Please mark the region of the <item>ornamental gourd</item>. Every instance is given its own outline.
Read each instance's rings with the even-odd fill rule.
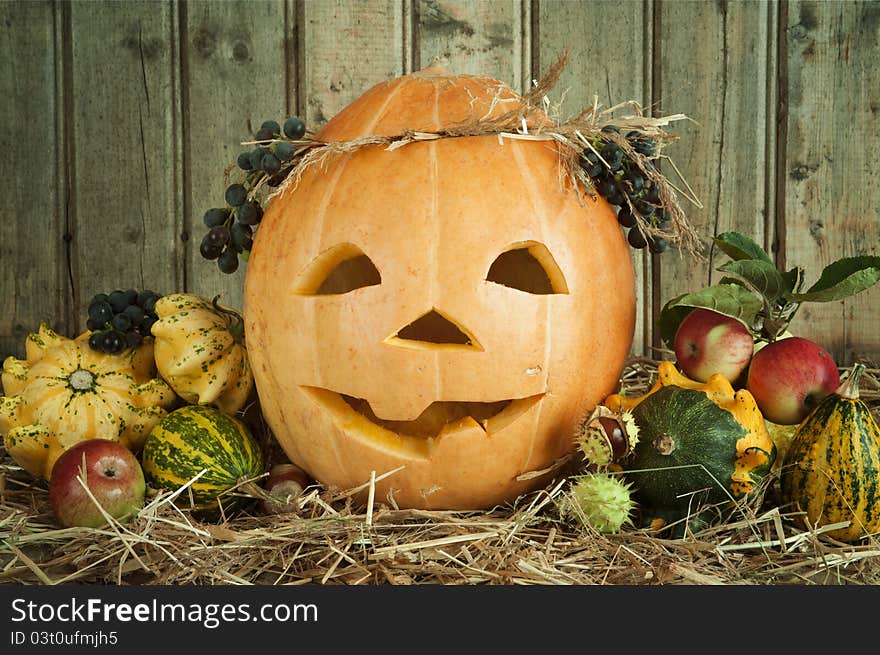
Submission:
[[[784,504],[793,503],[793,509],[805,512],[802,523],[815,527],[840,522],[849,522],[850,526],[830,531],[826,535],[837,540],[851,542],[880,530],[880,427],[866,404],[859,398],[859,380],[865,368],[863,364],[856,364],[839,388],[820,402],[797,428],[785,457],[780,480]]]
[[[180,498],[185,501],[191,498],[195,508],[201,511],[210,511],[218,506],[218,498],[238,485],[258,477],[265,471],[262,450],[245,424],[240,420],[211,407],[191,405],[174,410],[155,426],[147,438],[143,449],[142,464],[147,483],[153,488],[174,491],[198,476]],[[236,498],[230,495],[222,500],[224,507],[234,506]]]
[[[30,334],[26,341],[26,357],[23,361],[10,356],[3,363],[2,383],[5,396],[0,397],[0,432],[9,455],[29,473],[49,479],[55,461],[66,449],[83,440],[98,438],[118,441],[134,452],[139,451],[148,433],[164,416],[176,400],[173,390],[161,379],[155,378],[152,340],[145,341],[141,346],[118,355],[99,353],[88,346],[88,331],[74,340],[62,337],[43,324],[37,333]]]
[[[249,350],[264,418],[291,460],[323,484],[349,488],[364,484],[376,473],[376,499],[391,496],[400,507],[463,509],[493,506],[547,483],[550,474],[537,475],[574,450],[573,434],[579,421],[613,389],[631,345],[635,318],[634,273],[625,239],[608,202],[574,187],[560,169],[560,147],[553,142],[504,139],[490,135],[423,140],[393,149],[369,145],[310,168],[271,200],[256,236],[246,275],[244,309]],[[315,137],[324,142],[350,141],[372,135],[397,136],[409,130],[431,132],[501,113],[519,101],[515,93],[496,80],[429,69],[377,85],[340,112]]]
[[[671,361],[659,363],[657,381],[646,394],[631,399],[615,393],[603,403],[614,412],[630,411],[639,429],[639,439],[632,456],[621,463],[635,489],[635,496],[645,511],[647,520],[658,520],[666,524],[679,522],[675,529],[680,533],[693,518],[696,526],[707,519],[708,514],[700,515],[703,509],[737,500],[759,489],[762,480],[770,470],[776,457],[776,448],[769,435],[762,415],[749,391],[742,389],[735,392],[729,381],[720,374],[714,374],[704,383],[691,380],[680,373]]]
[[[160,298],[154,305],[158,320],[152,327],[152,333],[155,338],[155,358],[159,373],[187,403],[212,405],[227,413],[235,413],[243,407],[253,387],[253,378],[244,341],[244,329],[242,319],[236,312],[218,305],[216,301],[189,294],[170,294]]]

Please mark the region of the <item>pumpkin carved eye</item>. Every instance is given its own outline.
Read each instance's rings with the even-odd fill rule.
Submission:
[[[551,294],[569,294],[568,288],[564,275],[550,252],[545,245],[535,241],[526,241],[512,244],[494,260],[487,275],[486,281],[538,295]]]
[[[293,288],[293,292],[299,295],[332,295],[343,294],[364,287],[381,284],[381,276],[375,265],[363,251],[352,243],[340,243],[318,255],[299,275]]]

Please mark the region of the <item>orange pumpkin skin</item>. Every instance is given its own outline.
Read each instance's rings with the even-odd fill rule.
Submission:
[[[635,316],[634,277],[628,246],[609,204],[576,191],[562,176],[555,143],[480,136],[417,142],[389,151],[383,146],[370,146],[305,171],[299,183],[273,198],[260,225],[248,264],[244,303],[246,338],[262,409],[269,426],[289,457],[323,485],[352,488],[400,467],[375,485],[377,501],[392,495],[397,506],[434,509],[477,509],[503,503],[547,483],[549,474],[519,477],[548,467],[575,448],[573,433],[580,420],[614,389],[632,342]],[[349,140],[366,135],[396,135],[408,130],[435,131],[463,120],[504,111],[515,94],[497,81],[430,69],[375,86],[332,119],[317,136],[320,141]],[[549,270],[554,292],[532,293],[486,279],[499,253],[527,246]],[[374,263],[380,279],[345,293],[317,293],[318,281],[335,262],[362,252]],[[467,343],[424,343],[401,329],[432,310],[449,319],[470,339]],[[490,105],[496,91],[502,102]]]

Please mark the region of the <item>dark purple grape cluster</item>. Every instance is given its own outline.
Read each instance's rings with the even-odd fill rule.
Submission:
[[[108,294],[100,293],[93,297],[88,308],[87,327],[91,332],[88,342],[90,347],[96,351],[109,354],[118,354],[130,348],[135,348],[141,345],[145,337],[150,336],[152,326],[158,319],[155,310],[155,303],[161,296],[152,290],[139,291],[135,289],[121,290],[117,289]]]
[[[637,222],[636,211],[648,224],[666,231],[672,223],[669,211],[661,206],[659,188],[613,139],[597,139],[593,145],[595,150],[586,147],[581,157],[580,164],[584,171],[593,181],[597,193],[614,206],[620,225],[628,231],[627,238],[629,245],[636,249],[648,248],[652,253],[659,254],[667,250],[668,244],[665,239],[644,233]],[[632,130],[625,137],[634,151],[649,159],[657,155],[657,146],[654,140]],[[607,135],[621,133],[616,126],[606,126],[601,129]]]
[[[296,143],[304,138],[306,131],[305,123],[298,116],[285,119],[283,126],[273,120],[264,121],[254,135],[255,147],[238,155],[237,166],[244,175],[244,181],[231,184],[225,190],[225,206],[212,208],[205,213],[203,220],[208,230],[200,243],[200,253],[203,258],[216,261],[220,271],[227,274],[233,273],[239,268],[239,257],[246,259],[252,247],[254,231],[262,219],[263,208],[255,195],[256,189],[264,183],[270,187],[277,187],[285,180],[297,163]]]

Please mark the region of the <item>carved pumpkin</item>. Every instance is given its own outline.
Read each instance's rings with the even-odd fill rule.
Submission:
[[[575,189],[562,175],[555,143],[476,136],[416,142],[392,150],[372,145],[306,169],[300,181],[273,198],[260,226],[248,264],[244,305],[246,335],[256,385],[265,419],[290,459],[323,484],[349,488],[403,466],[376,484],[376,499],[390,495],[399,507],[474,509],[508,501],[547,482],[549,473],[536,475],[573,450],[575,425],[614,388],[631,345],[635,311],[633,270],[625,239],[609,204]],[[407,130],[432,131],[506,110],[517,97],[495,80],[429,69],[377,85],[338,114],[315,137],[322,141],[348,141],[367,135],[398,135]]]

